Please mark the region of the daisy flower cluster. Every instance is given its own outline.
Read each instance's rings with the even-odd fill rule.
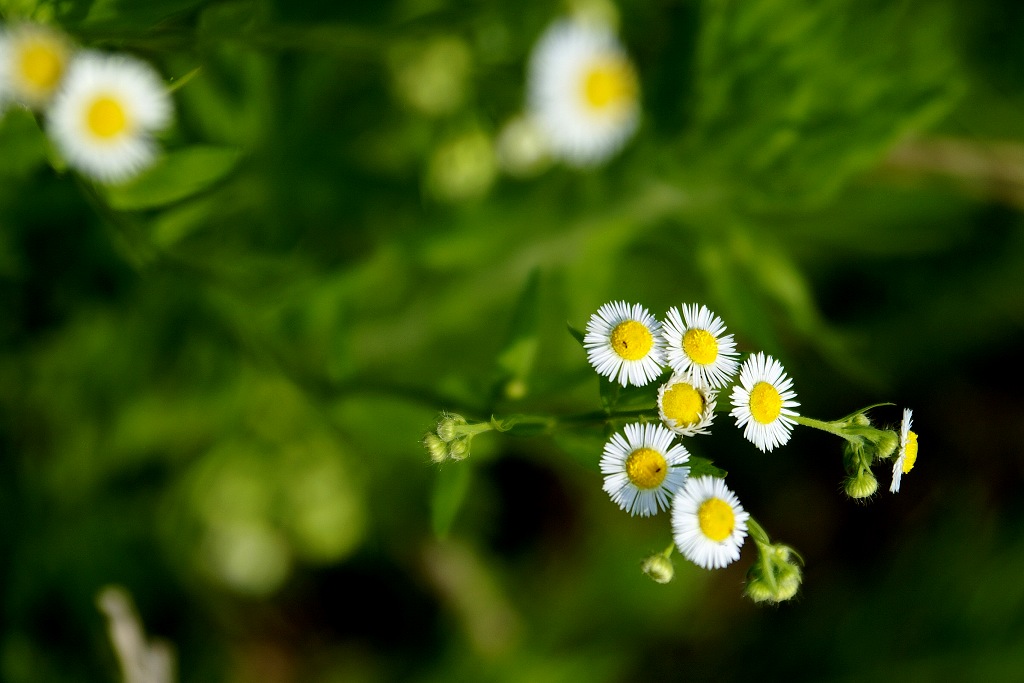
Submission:
[[[50,27],[40,24],[20,23],[0,28],[0,111],[8,105],[22,106],[42,115],[46,130],[57,149],[69,165],[84,175],[103,183],[116,183],[128,180],[153,163],[158,153],[153,134],[168,126],[172,119],[173,107],[169,93],[158,73],[149,64],[124,54],[111,54],[76,48],[67,36]]]
[[[802,559],[792,547],[772,541],[762,526],[745,510],[736,493],[725,484],[724,473],[707,458],[691,455],[691,440],[711,433],[717,413],[726,412],[746,439],[762,452],[771,452],[789,442],[796,424],[818,429],[843,438],[844,489],[851,498],[863,500],[875,494],[878,485],[871,468],[877,461],[893,461],[892,493],[899,490],[902,476],[912,470],[917,458],[917,436],[912,430],[912,412],[905,409],[899,430],[875,427],[867,414],[875,405],[829,423],[799,414],[793,382],[780,361],[760,351],[741,355],[723,320],[703,304],[689,303],[670,308],[660,320],[641,304],[614,301],[602,305],[590,318],[583,333],[569,329],[581,344],[593,369],[601,376],[602,411],[564,418],[517,414],[474,423],[460,416],[442,412],[435,431],[424,436],[423,443],[435,463],[466,459],[472,437],[490,430],[532,437],[579,424],[604,424],[610,431],[598,464],[604,489],[614,504],[632,516],[652,517],[666,510],[670,518],[672,542],[665,551],[646,558],[641,570],[658,583],[668,583],[675,573],[670,556],[675,550],[703,569],[721,569],[736,561],[748,536],[756,544],[757,558],[748,571],[745,594],[756,602],[782,602],[795,596],[802,580]],[[617,411],[619,399],[625,394],[651,409]],[[658,386],[647,398],[642,395],[649,384]]]
[[[746,439],[764,453],[787,444],[797,423],[819,428],[842,437],[846,442],[847,493],[855,499],[873,495],[878,486],[870,470],[874,460],[894,459],[892,491],[899,491],[900,477],[915,465],[918,438],[911,430],[911,411],[906,409],[898,441],[894,431],[874,428],[863,409],[844,419],[828,423],[800,416],[793,384],[779,360],[761,352],[751,353],[741,362],[735,341],[722,319],[701,304],[686,304],[669,309],[660,321],[640,304],[607,302],[589,320],[582,342],[591,366],[610,384],[639,387],[660,382],[657,392],[658,422],[629,424],[607,442],[600,464],[605,490],[616,504],[631,515],[649,516],[670,508],[674,544],[665,552],[646,559],[643,571],[661,583],[673,575],[668,557],[673,547],[698,566],[709,569],[723,568],[740,557],[740,548],[749,532],[758,547],[758,559],[748,574],[747,595],[758,602],[787,600],[796,594],[801,579],[800,558],[791,547],[773,543],[720,478],[708,475],[689,477],[689,450],[675,440],[709,433],[717,410],[719,392],[731,389],[729,414]]]

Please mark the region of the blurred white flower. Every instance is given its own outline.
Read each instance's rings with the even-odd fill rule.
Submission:
[[[71,53],[71,46],[66,36],[46,26],[37,24],[15,24],[0,32],[0,102],[16,102],[35,109],[45,106],[52,98],[64,76]]]
[[[600,163],[619,150],[637,128],[639,117],[639,87],[635,69],[611,30],[599,23],[563,20],[554,24],[543,34],[534,48],[528,70],[528,109],[546,135],[553,154],[570,165],[586,166]]]
[[[174,109],[169,94],[157,72],[146,63],[123,55],[110,56],[93,52],[81,52],[71,61],[63,84],[47,113],[49,133],[71,166],[100,181],[111,183],[127,180],[151,164],[158,153],[151,133],[168,126]]]

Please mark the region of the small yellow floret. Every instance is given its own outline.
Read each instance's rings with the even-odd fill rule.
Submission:
[[[688,426],[697,423],[700,419],[705,407],[704,396],[691,385],[685,382],[678,382],[664,392],[662,399],[662,409],[666,417],[674,421],[680,427]]]
[[[627,475],[632,483],[639,489],[653,489],[661,485],[668,473],[668,465],[663,455],[657,451],[646,447],[642,447],[632,452],[626,460],[625,467]]]
[[[701,504],[698,510],[698,519],[700,528],[704,535],[713,541],[720,542],[726,539],[733,531],[735,520],[735,516],[731,506],[720,498],[711,498]]]
[[[905,447],[905,456],[902,468],[902,473],[909,473],[915,465],[918,452],[918,435],[912,431],[908,431]]]
[[[87,124],[91,133],[100,138],[110,139],[124,132],[128,124],[128,119],[124,109],[120,102],[109,96],[102,96],[95,99],[87,110]]]
[[[750,394],[749,406],[752,417],[761,424],[769,424],[775,421],[780,415],[782,406],[782,397],[776,388],[767,382],[760,382],[755,385]]]
[[[650,351],[653,345],[653,337],[649,329],[640,322],[632,320],[627,320],[616,326],[611,335],[611,344],[614,351],[623,359],[635,361],[644,358]]]
[[[37,41],[31,41],[20,51],[20,72],[23,79],[34,89],[47,94],[56,87],[63,73],[64,67],[64,56],[58,47],[47,42]]]
[[[718,355],[718,344],[716,338],[706,330],[693,328],[686,331],[683,340],[683,350],[692,361],[700,365],[707,365],[714,362]]]
[[[603,109],[610,106],[634,100],[636,96],[637,85],[635,72],[629,64],[623,60],[613,59],[600,62],[587,71],[584,80],[583,88],[585,101],[592,109]]]

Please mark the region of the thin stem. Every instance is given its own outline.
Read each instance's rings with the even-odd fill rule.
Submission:
[[[502,416],[493,416],[486,424],[501,432],[510,432],[514,435],[527,436],[549,435],[560,429],[590,425],[599,425],[628,420],[653,421],[659,418],[646,410],[631,410],[629,411],[612,412],[596,411],[564,417],[541,415],[518,414]],[[533,428],[529,429],[512,430],[520,426]]]
[[[798,415],[793,418],[795,422],[802,425],[814,428],[833,434],[853,443],[858,443],[859,440],[846,433],[846,432],[836,427],[831,423],[822,421],[807,417]]]
[[[167,88],[168,93],[173,93],[181,89],[197,76],[199,75],[202,69],[202,66],[198,66],[186,73],[175,81],[169,84]]]
[[[767,533],[761,525],[752,516],[747,518],[747,526],[752,539],[757,543],[759,547],[770,545],[770,539]]]

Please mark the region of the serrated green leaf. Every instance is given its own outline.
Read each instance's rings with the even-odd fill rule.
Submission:
[[[724,478],[728,475],[727,471],[714,465],[711,460],[704,458],[695,456],[691,456],[688,461],[690,469],[689,477],[710,476],[720,478]]]
[[[471,477],[470,466],[465,462],[450,462],[442,466],[435,481],[432,498],[431,515],[432,527],[435,535],[442,539],[447,537],[458,513],[465,499]]]
[[[106,188],[107,201],[114,209],[127,211],[157,208],[188,198],[208,189],[223,179],[236,167],[241,155],[238,149],[227,147],[196,147],[187,148],[166,154],[151,168],[137,178],[127,184]]]

